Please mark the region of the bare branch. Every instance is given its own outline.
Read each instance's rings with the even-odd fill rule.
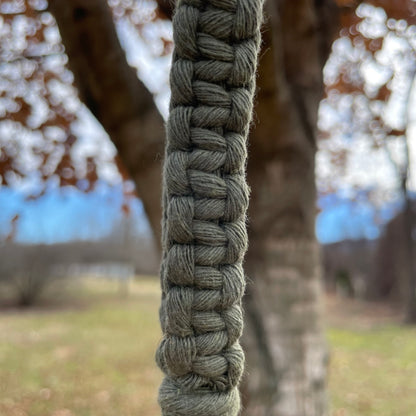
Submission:
[[[49,9],[55,16],[69,60],[69,65],[74,74],[75,80],[81,99],[87,106],[107,132],[118,150],[120,157],[135,183],[158,242],[159,243],[161,210],[160,206],[161,194],[161,159],[163,152],[164,122],[155,105],[152,95],[138,78],[135,70],[128,65],[125,54],[118,39],[110,10],[106,1],[100,0],[74,0],[69,2],[65,0],[50,0]]]

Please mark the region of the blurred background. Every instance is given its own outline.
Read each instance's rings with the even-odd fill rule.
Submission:
[[[249,377],[243,383],[244,416],[312,416],[327,414],[345,416],[412,416],[416,407],[416,263],[414,221],[416,174],[416,2],[412,0],[301,0],[297,1],[267,0],[254,115],[249,141],[248,180],[252,189],[248,223],[250,244],[245,265],[249,280],[246,303],[246,331],[243,338]],[[160,191],[164,128],[169,102],[169,70],[172,51],[172,5],[169,1],[135,0],[0,0],[0,416],[72,416],[159,415],[156,398],[161,376],[153,358],[160,336],[159,323]]]

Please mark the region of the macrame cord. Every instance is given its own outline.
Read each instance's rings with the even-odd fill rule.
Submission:
[[[172,91],[164,168],[164,181],[163,258],[161,271],[162,299],[160,314],[163,338],[156,355],[158,364],[165,374],[159,393],[159,402],[164,416],[236,416],[241,408],[238,387],[244,364],[244,357],[239,341],[243,326],[241,302],[245,284],[242,262],[247,245],[246,218],[249,191],[245,179],[246,145],[249,123],[251,118],[262,12],[262,0],[179,0],[173,19],[174,49],[170,83]]]

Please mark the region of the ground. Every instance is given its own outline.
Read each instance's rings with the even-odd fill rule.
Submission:
[[[416,328],[402,325],[403,315],[383,304],[363,302],[333,297],[327,297],[326,313],[328,330],[328,338],[331,350],[329,382],[332,412],[330,416],[416,416]]]
[[[27,311],[11,309],[2,310],[0,314],[0,416],[135,416],[140,415],[155,416],[160,414],[156,401],[156,392],[161,376],[154,362],[154,353],[160,337],[158,318],[159,291],[157,278],[141,278],[130,285],[128,295],[114,283],[89,279],[81,286],[75,286],[77,294],[66,291],[68,299]],[[400,316],[385,306],[329,297],[327,301],[328,337],[331,347],[330,382],[331,416],[414,416],[416,405],[416,330],[399,324]]]

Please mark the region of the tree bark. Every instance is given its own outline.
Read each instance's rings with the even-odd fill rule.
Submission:
[[[413,240],[414,217],[412,204],[407,185],[408,177],[407,173],[401,182],[401,191],[404,199],[403,220],[403,226],[402,230],[403,236],[403,255],[404,259],[402,267],[404,270],[404,276],[402,295],[405,305],[405,322],[409,324],[416,324],[416,279]]]
[[[260,62],[255,126],[251,134],[248,168],[248,178],[252,191],[249,210],[249,249],[246,259],[246,269],[249,279],[248,292],[246,298],[246,327],[243,340],[247,358],[246,378],[243,390],[246,416],[323,416],[326,412],[326,371],[328,356],[321,323],[321,274],[318,243],[315,238],[315,164],[317,111],[323,91],[322,69],[328,55],[337,23],[337,12],[329,3],[304,0],[294,2],[274,0],[268,3],[269,20],[263,34],[264,50]]]
[[[404,166],[400,176],[401,181],[400,186],[404,201],[403,220],[403,231],[404,251],[405,262],[404,266],[406,279],[406,291],[404,297],[406,304],[406,315],[405,319],[408,324],[416,325],[416,270],[415,268],[416,262],[414,258],[414,240],[413,236],[414,224],[414,219],[413,206],[408,186],[409,178],[409,173],[411,170],[411,162],[409,140],[407,131],[403,138],[404,142],[406,166]],[[411,94],[415,81],[416,72],[413,71],[406,99],[407,108],[409,108]],[[406,124],[409,124],[409,110],[406,111]]]
[[[57,22],[65,49],[69,59],[69,66],[73,73],[80,97],[83,102],[102,125],[112,140],[125,167],[128,171],[135,184],[153,231],[156,243],[160,245],[161,191],[161,161],[163,153],[164,122],[154,103],[152,95],[138,78],[135,70],[128,65],[125,54],[118,39],[110,10],[105,0],[49,0],[49,8]]]

